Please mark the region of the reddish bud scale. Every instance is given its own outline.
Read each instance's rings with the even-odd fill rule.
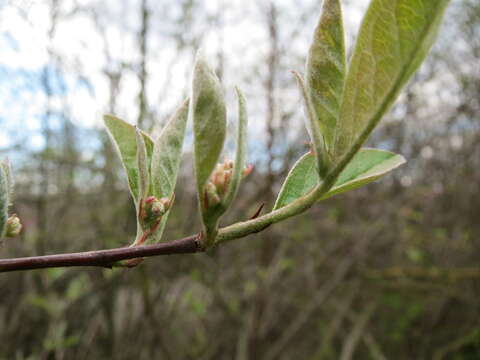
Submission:
[[[243,171],[242,176],[245,177],[246,177],[251,174],[254,168],[252,164],[249,164]]]
[[[213,207],[219,204],[227,193],[230,185],[233,174],[234,162],[227,160],[222,163],[217,164],[217,165],[205,187],[204,198],[204,205],[206,209]],[[242,173],[242,176],[245,177],[249,175],[253,170],[253,165],[248,165]]]
[[[204,198],[205,196],[205,208],[209,209],[207,208],[213,207],[217,205],[221,202],[221,198],[217,190],[217,187],[210,181],[209,181],[206,186],[205,191]]]
[[[155,223],[167,212],[171,205],[171,200],[168,198],[164,198],[158,199],[154,196],[150,196],[141,201],[140,206],[141,207],[140,212],[140,218],[145,224],[150,225]]]

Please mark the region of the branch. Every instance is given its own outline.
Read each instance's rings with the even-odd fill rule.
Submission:
[[[22,270],[30,270],[44,268],[63,267],[86,266],[94,266],[111,268],[115,262],[122,260],[163,255],[194,253],[205,251],[200,245],[198,235],[193,235],[185,238],[157,244],[102,250],[83,252],[30,257],[6,259],[0,259],[0,272],[6,272]]]

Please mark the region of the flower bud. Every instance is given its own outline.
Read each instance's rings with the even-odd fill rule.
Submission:
[[[217,188],[214,184],[213,182],[209,181],[206,186],[204,195],[205,197],[205,205],[207,208],[216,206],[217,205],[221,202],[221,198],[219,194],[218,193]]]
[[[217,164],[206,185],[205,190],[205,205],[207,208],[216,206],[223,200],[228,191],[233,174],[234,163],[230,160],[226,160],[222,163]],[[242,173],[242,176],[245,177],[251,173],[253,169],[253,165],[248,165]]]
[[[158,221],[169,209],[171,205],[171,200],[168,198],[164,198],[158,199],[153,196],[149,196],[144,200],[143,204],[143,208],[141,212],[141,219],[146,223],[150,223]]]
[[[8,218],[6,226],[6,234],[5,232],[6,237],[15,237],[19,235],[22,229],[22,225],[20,221],[20,220],[16,214],[15,214]]]
[[[224,160],[226,161],[222,164],[225,170],[232,170],[234,165],[233,161],[229,160]]]
[[[209,180],[206,185],[205,191],[206,201],[207,207],[214,206],[220,203],[222,198],[226,193],[228,189],[232,175],[233,169],[233,162],[228,160],[227,160],[222,163],[217,164]]]

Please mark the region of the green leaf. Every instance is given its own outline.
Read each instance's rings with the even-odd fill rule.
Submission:
[[[153,195],[158,199],[166,197],[172,199],[179,171],[188,115],[189,102],[187,99],[177,110],[165,126],[155,142],[153,152],[151,168]],[[155,234],[155,242],[160,240],[168,218],[169,211],[162,216],[160,225]]]
[[[203,193],[203,189],[209,178],[217,163],[224,144],[226,129],[226,108],[222,89],[218,78],[214,72],[201,55],[198,55],[194,66],[191,103],[191,113],[193,118],[194,134],[195,170],[199,194]]]
[[[6,171],[4,166],[0,166],[0,237],[5,236],[6,228],[8,217],[9,195],[9,184],[8,175]]]
[[[201,55],[197,55],[193,73],[193,78],[190,113],[193,118],[194,141],[195,171],[196,176],[198,197],[200,204],[202,219],[208,242],[212,242],[217,230],[218,219],[222,211],[222,206],[218,206],[214,209],[209,209],[205,201],[205,188],[210,176],[215,168],[222,150],[225,139],[226,127],[226,108],[222,89],[218,78],[210,67]]]
[[[276,210],[288,204],[307,193],[320,183],[320,178],[316,168],[315,156],[311,153],[307,153],[302,156],[294,165],[290,171],[280,191],[273,209]]]
[[[334,185],[325,195],[321,197],[321,200],[355,189],[374,181],[382,177],[406,162],[405,158],[401,155],[387,151],[376,149],[370,149],[366,148],[360,150],[342,172]]]
[[[8,206],[12,204],[13,194],[14,182],[10,162],[8,158],[7,158],[2,161],[0,161],[0,165],[4,170],[6,175],[8,192],[9,202]]]
[[[137,148],[137,152],[136,159],[137,157],[138,181],[138,199],[145,199],[148,195],[150,183],[150,170],[149,172],[150,165],[147,159],[147,154],[146,145],[143,137],[139,129],[135,126]]]
[[[449,0],[372,0],[362,24],[347,75],[336,135],[334,151],[335,158],[341,157],[357,142],[363,143],[384,114],[394,102],[399,92],[425,58],[435,38],[445,10]]]
[[[352,190],[374,181],[385,175],[405,162],[404,157],[387,151],[376,149],[368,149],[366,148],[359,151],[352,160],[341,173],[334,186],[325,194],[319,199],[322,200],[338,194]],[[301,157],[290,171],[277,199],[274,209],[278,209],[288,204],[306,194],[316,186],[320,184],[320,179],[315,169],[315,158],[310,152]]]
[[[315,156],[317,160],[317,168],[321,177],[325,176],[328,171],[331,162],[330,157],[325,147],[322,133],[320,128],[320,124],[317,120],[316,112],[313,105],[311,98],[307,91],[305,83],[303,79],[299,73],[293,71],[294,76],[295,76],[303,98],[307,117],[306,126],[311,139],[314,145],[313,149],[315,152]]]
[[[112,115],[104,115],[104,121],[107,129],[114,143],[126,172],[130,190],[135,202],[137,203],[138,197],[138,183],[139,175],[137,165],[137,145],[135,127],[120,119]],[[153,140],[146,134],[142,132],[146,147],[148,163],[150,163],[153,150]]]
[[[159,199],[166,197],[170,198],[173,194],[175,187],[180,164],[188,115],[189,100],[186,100],[176,111],[165,126],[159,136],[155,141],[151,166],[152,175],[153,195]]]
[[[331,154],[334,141],[336,124],[339,114],[346,70],[344,30],[340,0],[324,0],[322,14],[314,33],[314,37],[308,54],[306,66],[306,90],[312,101],[315,117],[309,120],[318,124],[311,124],[310,129],[316,126],[320,128],[327,151]],[[323,143],[318,143],[318,138],[310,133],[318,153],[323,150]]]
[[[228,191],[223,202],[224,209],[227,209],[233,201],[238,191],[241,181],[246,164],[247,140],[247,130],[248,120],[245,97],[239,88],[236,88],[236,92],[238,97],[238,107],[239,111],[238,118],[237,139],[236,143],[237,147],[232,175],[228,189]]]

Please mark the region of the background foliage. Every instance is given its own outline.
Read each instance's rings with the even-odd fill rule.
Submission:
[[[156,258],[131,271],[57,269],[0,275],[0,359],[160,358],[165,359],[352,359],[474,359],[480,356],[479,258],[480,104],[480,6],[476,0],[453,0],[433,53],[368,144],[404,155],[409,162],[380,182],[322,202],[307,213],[208,254]],[[300,98],[290,69],[302,69],[308,44],[321,7],[320,1],[276,2],[236,1],[126,1],[120,6],[115,2],[51,0],[43,2],[14,0],[0,5],[0,42],[4,56],[0,62],[0,152],[11,157],[17,174],[15,208],[26,227],[20,239],[10,240],[0,248],[2,258],[113,247],[129,244],[135,233],[135,213],[120,165],[101,122],[100,113],[111,112],[156,133],[185,97],[194,53],[201,44],[214,63],[226,90],[239,83],[249,101],[249,159],[256,171],[243,181],[235,207],[222,218],[222,224],[249,217],[263,201],[271,207],[289,168],[307,149]],[[200,229],[193,177],[192,132],[187,130],[186,158],[182,164],[175,202],[164,237],[169,240],[193,233]],[[365,4],[344,1],[349,46]],[[227,92],[228,109],[236,109],[234,92]],[[23,47],[28,32],[34,32],[38,41]],[[235,127],[236,112],[228,112],[229,127]],[[227,139],[228,150],[236,139]],[[40,56],[30,56],[38,47]]]

